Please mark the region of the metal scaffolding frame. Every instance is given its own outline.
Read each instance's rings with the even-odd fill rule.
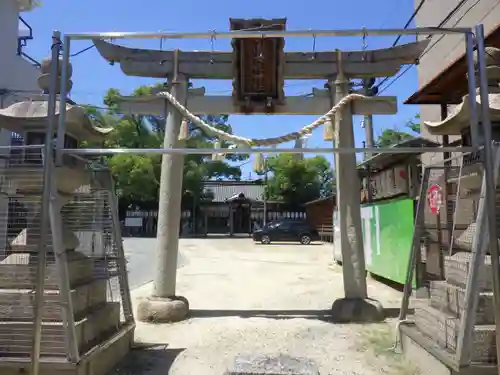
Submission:
[[[478,110],[476,106],[476,101],[474,77],[478,73],[481,104],[481,129],[484,135],[484,144],[479,146],[477,150],[484,152],[484,173],[478,215],[479,221],[474,238],[472,252],[472,259],[469,265],[467,283],[465,291],[465,306],[460,322],[459,335],[457,339],[457,348],[452,365],[456,371],[466,367],[470,366],[475,318],[479,295],[479,274],[485,261],[485,256],[488,250],[491,254],[495,319],[496,333],[496,356],[500,360],[500,277],[499,252],[497,239],[495,194],[500,158],[500,150],[498,145],[493,147],[489,109],[485,55],[484,30],[483,25],[477,25],[475,29],[475,33],[477,56],[477,72],[473,64],[474,40],[472,34],[466,34],[466,47],[468,67],[469,101],[471,108],[471,122],[478,122]],[[413,240],[407,268],[407,276],[405,282],[399,320],[405,322],[408,313],[410,296],[412,292],[412,284],[419,248],[419,229],[418,220],[423,216],[426,191],[422,186],[416,210]],[[423,181],[427,179],[430,173],[436,166],[430,165],[425,167]],[[496,361],[500,371],[500,361]],[[480,128],[476,128],[476,137]]]
[[[65,44],[68,39],[75,40],[102,39],[199,39],[210,38],[227,39],[266,38],[289,37],[338,37],[361,36],[379,36],[402,35],[422,35],[465,34],[473,32],[470,28],[450,28],[428,27],[421,28],[397,29],[362,29],[340,30],[320,30],[276,31],[253,31],[205,32],[183,33],[153,32],[113,32],[91,33],[73,33],[65,35]]]
[[[408,153],[430,153],[459,152],[463,153],[476,151],[475,147],[442,147],[438,149],[435,147],[397,147],[386,147],[384,148],[236,148],[232,149],[224,148],[204,149],[182,148],[168,149],[146,148],[121,148],[105,149],[101,148],[83,149],[64,149],[63,152],[75,155],[97,155],[132,154],[188,154],[209,155],[218,153],[231,154],[250,154],[267,153],[271,154],[282,153],[302,154],[307,153],[333,153],[337,154],[350,153],[362,153],[366,152],[377,153],[389,153],[393,154]]]
[[[61,32],[53,31],[53,44],[63,44],[62,72],[60,82],[60,112],[57,130],[56,153],[56,165],[61,165],[63,154],[116,154],[135,153],[182,154],[195,153],[202,154],[225,153],[275,153],[279,152],[300,153],[348,153],[363,152],[390,153],[399,152],[408,153],[437,152],[471,152],[479,149],[479,125],[478,112],[482,115],[483,148],[486,156],[484,162],[486,186],[485,206],[487,211],[489,238],[496,238],[494,192],[495,187],[490,123],[485,62],[484,30],[483,25],[478,25],[474,28],[449,28],[429,27],[409,29],[381,29],[285,31],[246,31],[187,33],[170,33],[158,32],[148,33],[136,32],[74,33],[65,35],[61,41]],[[433,148],[382,148],[368,149],[364,148],[278,149],[254,149],[250,148],[234,149],[156,149],[64,149],[64,141],[71,41],[76,40],[107,39],[151,39],[238,38],[315,37],[383,35],[428,35],[430,34],[461,34],[465,36],[465,49],[469,75],[468,79],[471,113],[471,130],[473,147],[444,147],[437,150]],[[475,88],[474,49],[478,57],[478,69],[480,80],[481,105],[478,109],[475,99]],[[495,262],[493,266],[498,270],[498,241],[490,241],[489,249]],[[500,306],[500,277],[494,276],[494,293],[496,306]],[[495,320],[497,327],[497,350],[500,354],[500,329],[500,308],[496,308]],[[477,285],[479,266],[475,263],[470,270],[471,283]],[[55,108],[57,98],[52,92],[49,98],[49,108]],[[39,343],[34,346],[33,361],[39,361]],[[408,299],[411,290],[411,273],[404,293]],[[46,177],[51,175],[52,163],[44,163]],[[54,71],[51,75],[52,88],[57,86],[58,78]],[[49,123],[53,124],[57,121],[52,110],[49,114]],[[49,202],[51,189],[46,189],[43,199]],[[470,337],[466,336],[463,348],[470,346]],[[43,303],[38,303],[36,314],[40,316]],[[461,364],[468,365],[466,356],[460,359]],[[54,179],[45,179],[46,183],[55,184]],[[40,340],[40,334],[35,332],[35,339]]]

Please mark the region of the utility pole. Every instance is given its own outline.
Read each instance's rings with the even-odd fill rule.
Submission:
[[[264,227],[267,223],[267,202],[269,198],[268,185],[268,167],[267,158],[265,158],[264,161],[264,197],[263,208],[264,214],[263,225]]]
[[[365,130],[365,147],[371,148],[374,147],[373,119],[372,114],[368,114],[364,116],[363,126]],[[372,77],[363,79],[363,91],[365,96],[374,96],[374,90],[378,91],[376,88],[372,89],[375,83],[375,78]],[[362,50],[366,52],[367,46],[366,35],[367,34],[363,35]],[[364,153],[364,158],[365,160],[371,157],[373,155],[369,153]]]
[[[268,182],[269,182],[268,178],[268,174],[270,170],[269,168],[268,157],[266,156],[262,156],[262,163],[264,174],[265,193],[264,194],[264,206],[263,208],[264,212],[264,216],[263,225],[266,225],[267,223],[268,206],[269,194]],[[275,144],[272,148],[276,148]]]
[[[374,137],[373,122],[373,118],[372,113],[364,116],[363,126],[365,130],[365,147],[370,148],[374,147]],[[373,92],[378,90],[373,86],[375,82],[374,78],[363,79],[363,90],[365,96],[372,96],[376,93]],[[364,158],[365,160],[373,156],[371,153],[365,153]]]
[[[139,320],[144,321],[167,322],[179,321],[185,318],[189,310],[188,303],[185,297],[176,297],[176,278],[179,242],[179,235],[181,212],[183,169],[184,156],[180,154],[163,154],[162,158],[159,197],[157,240],[157,257],[152,296],[139,304],[137,315]],[[164,148],[178,148],[180,130],[183,118],[179,112],[165,101],[165,114],[166,120],[164,140]],[[187,92],[187,78],[178,72],[179,60],[179,50],[174,50],[174,68],[169,87],[172,95],[181,103],[185,103]]]

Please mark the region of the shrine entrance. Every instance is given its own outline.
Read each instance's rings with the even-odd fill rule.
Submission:
[[[153,153],[162,155],[157,244],[158,248],[152,296],[139,302],[136,319],[146,322],[176,322],[188,317],[189,303],[185,297],[176,294],[176,286],[184,154],[212,155],[212,160],[217,161],[227,154],[295,153],[299,158],[308,153],[334,153],[341,249],[343,256],[343,283],[345,298],[334,300],[330,316],[338,322],[375,322],[385,319],[383,307],[376,301],[369,298],[365,274],[365,262],[356,156],[357,152],[383,153],[394,152],[408,153],[436,152],[434,148],[379,148],[356,148],[354,142],[353,115],[397,114],[397,97],[371,96],[376,91],[367,86],[357,90],[355,81],[396,75],[403,65],[415,64],[428,46],[428,40],[378,50],[332,51],[284,52],[284,37],[312,37],[314,47],[316,37],[335,36],[410,34],[465,34],[469,66],[473,75],[474,35],[470,29],[427,28],[410,30],[286,31],[285,20],[232,20],[230,33],[159,34],[127,33],[69,34],[61,41],[59,32],[54,32],[52,71],[43,78],[52,82],[48,104],[49,134],[53,134],[58,119],[55,170],[65,165],[63,155],[104,155]],[[148,97],[121,97],[116,108],[118,112],[162,116],[166,119],[163,149],[97,149],[64,147],[65,134],[78,119],[88,126],[89,118],[69,105],[67,95],[71,83],[70,42],[76,39],[91,39],[101,56],[110,63],[118,65],[127,76],[166,77],[167,83]],[[244,137],[224,132],[200,118],[201,114],[296,114],[319,115],[318,119],[296,131],[279,136],[261,139]],[[188,52],[129,48],[105,41],[131,38],[179,39],[184,38],[210,38],[212,48],[217,38],[233,38],[232,51]],[[65,249],[63,233],[53,230],[63,228],[66,220],[53,198],[59,194],[62,206],[66,197],[56,192],[57,185],[49,178],[53,163],[45,163],[44,183],[51,187],[50,194],[44,195],[43,202],[51,202],[51,221],[59,273],[51,273],[61,279],[61,291],[69,299],[72,292]],[[66,321],[62,329],[62,342],[70,343],[65,358],[77,368],[86,352],[78,346],[74,320],[75,312],[71,303],[61,305]],[[473,148],[442,147],[441,152],[477,151],[478,109],[482,106],[483,127],[489,129],[489,115],[487,103],[470,100]],[[233,231],[241,231],[250,226],[251,204],[239,196],[230,202]],[[233,81],[232,96],[205,95],[204,87],[192,87],[192,79],[220,79]],[[324,89],[312,88],[311,95],[289,96],[284,94],[285,80],[324,80]],[[94,208],[99,212],[116,205],[110,174],[95,173],[91,178],[95,186],[105,186],[109,203],[98,194],[94,199],[100,203]],[[186,147],[190,123],[217,139],[213,148],[195,149]],[[304,148],[301,141],[321,125],[324,129],[324,140],[332,142],[332,148]],[[484,130],[485,176],[490,188],[494,184],[490,142],[492,133]],[[33,362],[40,362],[43,303],[39,303],[35,313],[37,317]],[[484,39],[478,28],[476,37],[481,79],[481,93],[486,92],[484,53]],[[412,267],[414,260],[413,246],[409,261],[407,288],[411,288]],[[113,257],[120,269],[125,270],[124,254]],[[59,54],[64,42],[61,78],[58,76]],[[41,276],[36,295],[43,295],[45,280]],[[128,290],[120,289],[127,306],[131,306]],[[477,277],[480,263],[476,262],[471,269],[471,277]],[[52,149],[46,141],[45,160],[51,160]],[[295,141],[295,147],[270,148]],[[114,226],[112,230],[119,244],[121,239]],[[125,311],[128,320],[133,320],[132,311]],[[59,101],[60,114],[54,109]],[[475,95],[473,86],[470,91],[471,98]],[[494,245],[491,253],[499,251]],[[116,216],[114,208],[109,215]]]
[[[262,160],[263,153],[295,153],[299,158],[308,153],[335,153],[336,182],[340,236],[340,248],[343,254],[345,299],[337,300],[331,309],[345,321],[382,319],[380,304],[369,302],[365,278],[365,265],[359,191],[360,183],[356,170],[356,152],[389,152],[383,149],[354,148],[353,116],[389,115],[397,113],[397,97],[377,96],[376,78],[395,76],[404,65],[415,64],[429,45],[429,39],[378,50],[367,50],[365,40],[368,35],[388,35],[395,31],[322,31],[286,32],[286,19],[230,19],[230,33],[183,34],[182,38],[210,38],[211,51],[150,50],[125,47],[114,43],[118,39],[150,37],[164,39],[181,37],[165,33],[143,34],[73,34],[65,38],[65,60],[70,59],[67,51],[70,39],[91,39],[100,55],[111,64],[118,64],[126,76],[167,77],[166,82],[160,87],[156,87],[148,97],[119,97],[115,108],[122,113],[163,116],[166,120],[163,149],[133,149],[107,150],[61,148],[61,153],[73,152],[77,154],[154,153],[163,155],[159,196],[158,238],[159,255],[155,286],[157,297],[175,296],[180,207],[183,173],[183,154],[194,153],[212,156],[212,162],[222,161],[227,154],[256,154],[256,161]],[[316,120],[296,131],[279,136],[260,139],[243,137],[222,131],[197,116],[221,114],[257,114],[276,115],[285,114],[318,115]],[[229,234],[251,232],[251,203],[238,195],[229,201]],[[359,35],[362,48],[358,51],[315,51],[316,37]],[[323,88],[312,88],[310,96],[285,96],[285,81],[298,80],[324,80]],[[205,87],[193,87],[197,79],[231,80],[232,96],[205,95]],[[193,126],[201,129],[215,140],[213,148],[195,149],[184,147]],[[289,36],[308,36],[312,38],[313,51],[308,52],[285,52],[285,38]],[[303,140],[322,125],[324,132],[323,139],[336,147],[323,148],[303,148]],[[216,39],[232,38],[231,51],[215,51]],[[166,320],[178,320],[187,317],[188,306],[186,302],[183,309],[177,309],[175,317],[169,316]],[[448,30],[431,28],[424,31],[430,34],[452,33]],[[436,150],[422,148],[418,150],[401,148],[400,152],[433,152]],[[354,315],[343,304],[357,301]],[[278,148],[274,146],[294,142],[294,147]],[[151,311],[152,305],[148,301],[141,311]],[[138,319],[147,320],[152,317],[145,313]],[[404,30],[403,34],[423,32]],[[63,62],[63,79],[67,73]]]
[[[239,234],[250,234],[252,231],[252,223],[251,216],[252,206],[252,202],[250,199],[246,198],[244,194],[241,193],[228,199],[229,211],[229,217],[230,235]]]

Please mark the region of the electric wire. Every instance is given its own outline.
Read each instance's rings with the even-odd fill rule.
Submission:
[[[71,57],[75,57],[94,48],[95,48],[95,47],[94,43],[93,45],[87,47],[75,53],[70,55]]]
[[[402,2],[399,0],[394,0],[395,4],[393,6],[389,12],[388,10],[388,17],[382,22],[378,28],[381,29],[383,29],[386,24],[392,19],[394,14]]]
[[[423,6],[425,4],[426,0],[421,0],[417,7],[415,9],[410,17],[404,26],[404,29],[407,29],[411,23],[415,18],[418,14]],[[380,87],[391,78],[388,76],[381,80],[377,85],[379,88],[379,94],[378,92],[379,96],[381,92]],[[391,47],[395,47],[398,43],[402,36],[402,34],[401,34],[400,35],[399,34],[393,43]]]
[[[410,65],[406,68],[399,74],[387,84],[387,86],[380,88],[384,83],[388,81],[391,77],[386,77],[378,84],[379,88],[379,95],[386,90],[396,82],[414,66],[418,64],[418,60],[416,63]],[[465,5],[467,0],[461,0],[459,4],[451,11],[448,14],[440,23],[437,27],[442,27],[445,23],[449,21],[453,15],[461,9]],[[420,57],[419,60],[427,54],[443,39],[444,35],[442,35],[434,42],[428,47]],[[464,13],[455,23],[453,26],[456,26],[481,0],[476,0]],[[426,39],[428,39],[432,36],[428,35]],[[496,3],[500,3],[500,0]]]
[[[411,23],[418,14],[421,9],[425,3],[427,1],[425,0],[421,0],[417,7],[416,7],[414,11],[406,23],[403,28],[406,29],[408,28]],[[398,43],[402,36],[402,34],[400,34],[400,36],[399,34],[394,42],[393,41],[392,47],[395,47]]]
[[[285,140],[281,139],[268,139],[264,140],[250,139],[246,139],[232,135],[226,134],[218,134],[217,129],[209,129],[220,136],[222,135],[238,143],[248,144],[251,145],[255,143],[261,143],[265,145],[275,142],[281,143]],[[338,109],[336,105],[327,115],[323,116],[319,119],[313,124],[307,126],[298,133],[308,130],[307,133],[315,127],[321,124],[327,119],[331,111],[335,112]],[[419,5],[415,10],[410,18],[404,26],[405,30],[411,23],[422,7],[426,0],[422,0]],[[451,18],[452,14],[456,12],[463,5],[465,0],[461,0],[463,1],[451,11],[445,19],[441,22],[440,26],[446,22]],[[383,92],[406,73],[413,65],[410,65],[400,74],[387,86],[378,92]],[[83,53],[89,50],[96,45],[92,45],[72,55],[75,56]],[[176,106],[175,100],[169,97],[169,94],[165,92],[163,95]],[[349,99],[356,97],[364,97],[360,95],[356,94],[348,95]],[[400,39],[402,34],[400,34],[396,39],[392,46],[395,46]],[[290,134],[278,138],[285,138],[293,136],[294,140],[296,134]],[[106,110],[107,108],[92,106],[93,108]],[[204,122],[203,127],[209,128],[210,126]],[[187,111],[185,115],[188,116],[192,114]],[[259,28],[267,28],[270,26],[263,26]],[[195,116],[192,116],[194,122],[194,121]],[[201,122],[200,119],[195,119]]]
[[[392,80],[386,86],[381,89],[379,89],[378,94],[379,95],[381,94],[388,89],[395,83],[412,68],[414,67],[414,64],[410,65],[409,65],[402,71]]]
[[[240,31],[257,31],[265,29],[272,27],[281,26],[278,24],[272,24],[270,25],[263,25],[258,27],[248,28],[237,30]],[[95,48],[95,44],[92,44],[92,45],[85,48],[75,53],[70,55],[70,57],[75,57],[92,49]],[[162,50],[163,46],[163,39],[160,39],[160,50]],[[215,29],[211,30],[214,34],[215,35],[211,38],[214,39],[216,38],[216,30]]]

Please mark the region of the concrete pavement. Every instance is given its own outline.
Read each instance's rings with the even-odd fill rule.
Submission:
[[[182,261],[178,270],[178,294],[188,297],[192,311],[190,319],[180,323],[159,325],[138,323],[135,338],[138,345],[154,345],[156,350],[134,351],[117,374],[124,374],[132,370],[145,374],[191,375],[196,374],[218,375],[224,373],[238,354],[282,354],[309,358],[317,363],[321,374],[412,374],[413,369],[400,358],[389,355],[388,348],[393,340],[392,327],[386,323],[367,325],[341,325],[328,322],[328,313],[333,301],[343,295],[341,267],[330,268],[331,256],[331,245],[257,245],[248,239],[220,239],[182,239],[180,253]],[[130,282],[134,289],[132,293],[134,304],[149,295],[152,285],[147,284],[134,288],[152,279],[156,251],[154,239],[125,239],[125,248],[129,261]],[[372,280],[368,280],[369,295],[381,301],[385,307],[399,308],[401,293]],[[386,355],[373,354],[373,342],[380,342]],[[372,332],[366,340],[367,331]]]

